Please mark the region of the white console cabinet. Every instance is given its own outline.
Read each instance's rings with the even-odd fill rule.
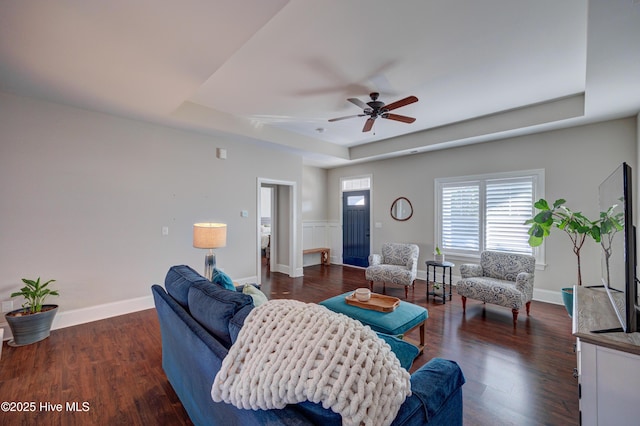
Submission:
[[[580,423],[585,426],[594,425],[609,426],[640,425],[640,333],[593,333],[594,330],[609,329],[620,326],[604,290],[575,287],[574,294],[573,333],[576,338],[577,367],[579,390]]]

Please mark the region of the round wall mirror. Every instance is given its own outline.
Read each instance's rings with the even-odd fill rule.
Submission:
[[[400,221],[405,221],[412,217],[413,209],[411,204],[409,200],[405,197],[398,197],[392,204],[390,213],[393,219]]]

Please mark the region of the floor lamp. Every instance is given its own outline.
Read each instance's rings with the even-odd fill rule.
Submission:
[[[226,246],[227,225],[220,223],[195,223],[193,229],[193,247],[196,248],[208,249],[208,252],[205,256],[205,271],[204,276],[210,281],[212,281],[213,271],[216,266],[216,258],[213,249]]]

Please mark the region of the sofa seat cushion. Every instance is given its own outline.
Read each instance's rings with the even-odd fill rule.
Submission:
[[[219,339],[228,349],[231,345],[232,341],[229,326],[230,321],[239,310],[248,305],[252,306],[252,298],[239,292],[227,290],[207,282],[208,283],[198,283],[191,286],[188,296],[189,309],[193,317],[206,329],[213,335]]]
[[[189,290],[193,284],[201,283],[204,285],[210,285],[210,282],[190,267],[186,265],[177,265],[171,267],[168,272],[165,279],[165,288],[168,294],[172,296],[182,307],[188,310],[188,298]]]
[[[378,281],[388,283],[403,285],[411,285],[413,282],[412,270],[407,268],[406,266],[383,264],[385,265],[377,265],[369,266],[365,271],[365,278],[368,280]]]
[[[526,302],[523,293],[516,289],[514,281],[502,280],[486,277],[474,277],[470,278],[461,279],[456,286],[459,295],[488,303],[495,304],[513,309],[520,309]]]

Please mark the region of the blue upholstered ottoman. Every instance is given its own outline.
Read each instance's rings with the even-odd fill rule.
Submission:
[[[335,312],[344,314],[361,322],[377,332],[392,335],[398,335],[407,333],[415,328],[420,327],[419,333],[420,339],[420,343],[414,342],[419,349],[419,353],[422,353],[425,343],[425,322],[428,317],[428,310],[422,307],[408,302],[400,301],[400,305],[392,312],[381,312],[362,308],[345,303],[345,297],[353,292],[349,292],[327,299],[318,303]]]

